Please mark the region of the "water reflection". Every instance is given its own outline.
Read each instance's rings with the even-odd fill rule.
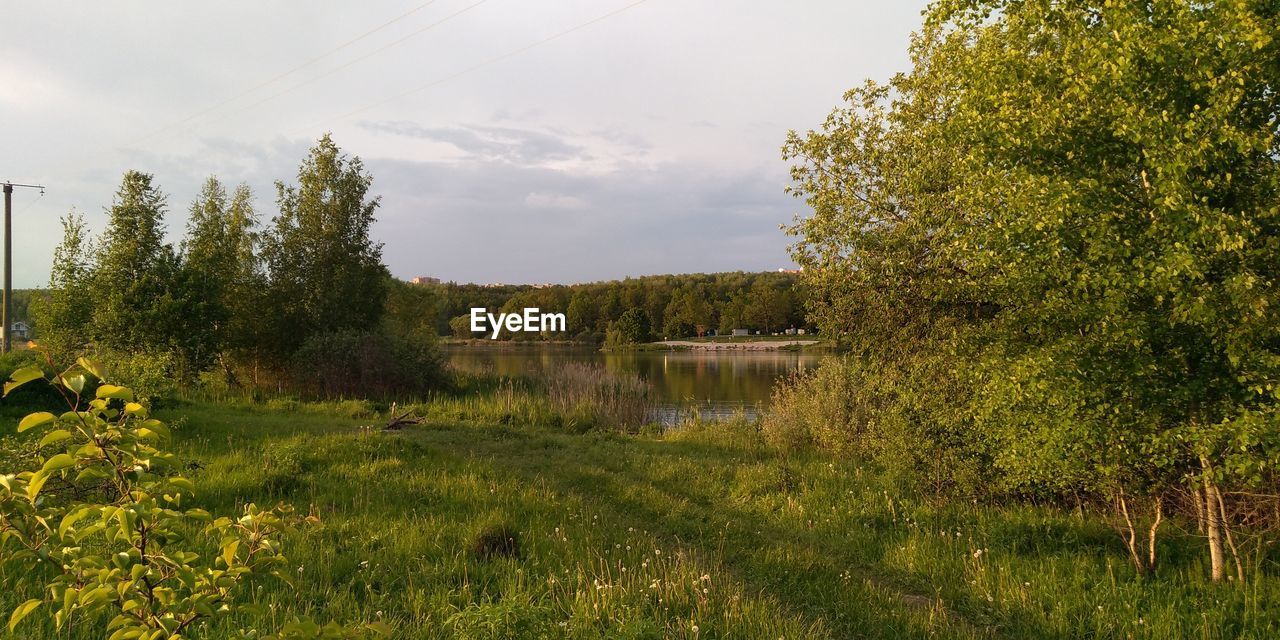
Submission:
[[[562,345],[524,345],[492,348],[455,346],[445,348],[451,364],[463,371],[488,371],[503,375],[525,375],[572,363],[601,364],[609,371],[639,374],[654,386],[659,402],[654,418],[669,425],[696,412],[706,418],[717,418],[742,413],[752,416],[769,401],[772,386],[777,378],[792,371],[814,368],[824,355],[819,353],[779,351],[690,351],[603,353],[594,349]]]

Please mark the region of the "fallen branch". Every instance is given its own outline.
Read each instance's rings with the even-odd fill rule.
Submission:
[[[407,426],[419,424],[424,420],[420,417],[414,415],[412,410],[403,413],[395,416],[396,406],[393,402],[391,409],[392,418],[383,428],[383,430],[400,430]]]

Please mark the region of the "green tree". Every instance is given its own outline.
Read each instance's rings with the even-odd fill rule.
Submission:
[[[651,322],[648,314],[643,308],[633,307],[622,314],[611,327],[608,335],[610,344],[624,345],[645,343],[650,341],[652,337],[651,328]]]
[[[194,274],[186,270],[174,248],[164,240],[164,215],[166,211],[166,198],[149,174],[129,170],[125,175],[109,211],[109,223],[103,234],[91,278],[91,293],[94,311],[90,325],[92,341],[101,349],[114,352],[120,357],[166,352],[173,354],[180,374],[188,378],[207,367],[217,354],[207,318],[214,316],[213,301],[206,296]]]
[[[267,294],[277,307],[264,323],[265,348],[280,358],[287,357],[313,334],[347,330],[369,330],[378,326],[384,312],[388,273],[381,261],[381,244],[373,241],[369,233],[380,198],[367,195],[373,179],[359,158],[344,155],[327,133],[318,141],[300,167],[296,187],[277,182],[279,212],[264,239],[263,254],[268,273]]]
[[[253,205],[253,194],[247,185],[239,185],[229,197],[225,188],[217,178],[210,176],[191,207],[186,236],[182,245],[184,266],[209,303],[202,329],[206,333],[229,381],[235,382],[229,356],[237,355],[250,359],[254,358],[254,336],[261,321],[262,310],[270,306],[262,294],[264,279],[258,255],[257,215]]]
[[[927,424],[952,423],[952,447],[984,456],[1010,489],[1021,492],[1086,490],[1113,500],[1136,567],[1149,568],[1155,552],[1136,543],[1136,504],[1145,504],[1154,532],[1171,486],[1182,482],[1200,504],[1215,580],[1223,577],[1233,509],[1221,487],[1244,491],[1278,481],[1268,461],[1280,454],[1276,386],[1280,363],[1277,301],[1280,152],[1278,77],[1280,15],[1264,3],[1175,1],[1166,3],[957,1],[934,4],[912,50],[913,70],[884,85],[854,90],[819,132],[789,138],[786,153],[797,162],[794,191],[814,208],[791,229],[801,237],[795,252],[818,296],[814,314],[875,354],[906,347],[914,358],[881,361],[919,387],[931,381],[921,363],[951,352],[960,390],[925,401]]]
[[[92,301],[89,294],[90,280],[94,267],[88,232],[82,215],[73,211],[62,218],[63,239],[54,251],[48,291],[44,297],[37,297],[33,312],[35,323],[40,333],[40,344],[59,361],[71,360],[80,355],[89,340],[88,328],[92,313]]]
[[[130,170],[125,175],[108,211],[108,226],[102,236],[93,276],[94,305],[93,338],[108,348],[128,350],[150,348],[163,341],[155,329],[169,320],[160,317],[161,301],[166,297],[170,277],[178,264],[173,248],[164,241],[164,216],[167,199],[154,184],[152,175]]]

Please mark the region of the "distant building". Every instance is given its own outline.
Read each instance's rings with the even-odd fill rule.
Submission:
[[[793,269],[780,268],[776,271],[779,273],[797,275],[803,273],[803,268]]]
[[[420,285],[431,284],[440,284],[441,282],[440,278],[425,276],[415,276],[408,281],[412,284]]]
[[[28,324],[22,321],[17,321],[11,325],[9,334],[10,340],[24,340],[28,339],[30,328]]]

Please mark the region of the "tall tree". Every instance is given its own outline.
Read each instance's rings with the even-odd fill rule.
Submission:
[[[279,357],[287,357],[312,334],[342,330],[373,330],[383,315],[388,273],[381,261],[381,244],[373,241],[369,233],[380,198],[367,195],[373,180],[358,157],[345,156],[327,133],[318,141],[300,167],[296,187],[276,182],[279,212],[264,239],[263,254],[268,272],[268,293],[280,310],[264,321],[270,326],[270,348]]]
[[[207,331],[229,380],[235,381],[228,357],[236,354],[250,356],[256,343],[254,339],[265,302],[261,293],[263,281],[257,250],[257,215],[253,206],[253,194],[247,185],[239,185],[229,198],[225,187],[214,177],[209,177],[192,205],[183,247],[183,264],[210,303],[202,330]]]
[[[93,311],[93,303],[90,297],[90,280],[94,267],[89,238],[83,215],[73,211],[62,217],[63,239],[54,251],[47,295],[38,298],[33,307],[34,323],[39,334],[39,341],[58,362],[71,362],[81,353],[89,340],[88,327]]]
[[[108,211],[109,219],[107,228],[103,234],[94,272],[94,298],[93,339],[103,346],[130,350],[147,348],[165,341],[156,329],[169,323],[170,319],[162,316],[162,308],[177,261],[173,248],[164,241],[164,217],[167,199],[154,184],[152,175],[130,170],[125,175]]]
[[[823,302],[818,313],[847,332],[876,335],[864,345],[875,354],[912,342],[941,348],[917,350],[917,359],[950,352],[962,360],[946,367],[895,368],[917,388],[930,388],[928,372],[963,371],[964,394],[935,393],[927,425],[955,414],[977,422],[967,446],[990,446],[991,463],[1007,484],[1023,491],[1086,489],[1112,498],[1129,523],[1135,496],[1145,496],[1158,524],[1164,491],[1177,481],[1192,491],[1206,517],[1213,578],[1224,576],[1223,541],[1231,510],[1219,487],[1274,487],[1280,436],[1276,381],[1280,376],[1280,263],[1275,258],[1280,228],[1280,93],[1280,15],[1269,3],[959,0],[936,3],[912,49],[914,68],[885,87],[872,86],[849,94],[850,105],[831,114],[822,131],[790,138],[787,154],[797,159],[796,190],[814,209],[792,229],[802,237],[795,253]],[[1150,564],[1131,544],[1136,566]]]

